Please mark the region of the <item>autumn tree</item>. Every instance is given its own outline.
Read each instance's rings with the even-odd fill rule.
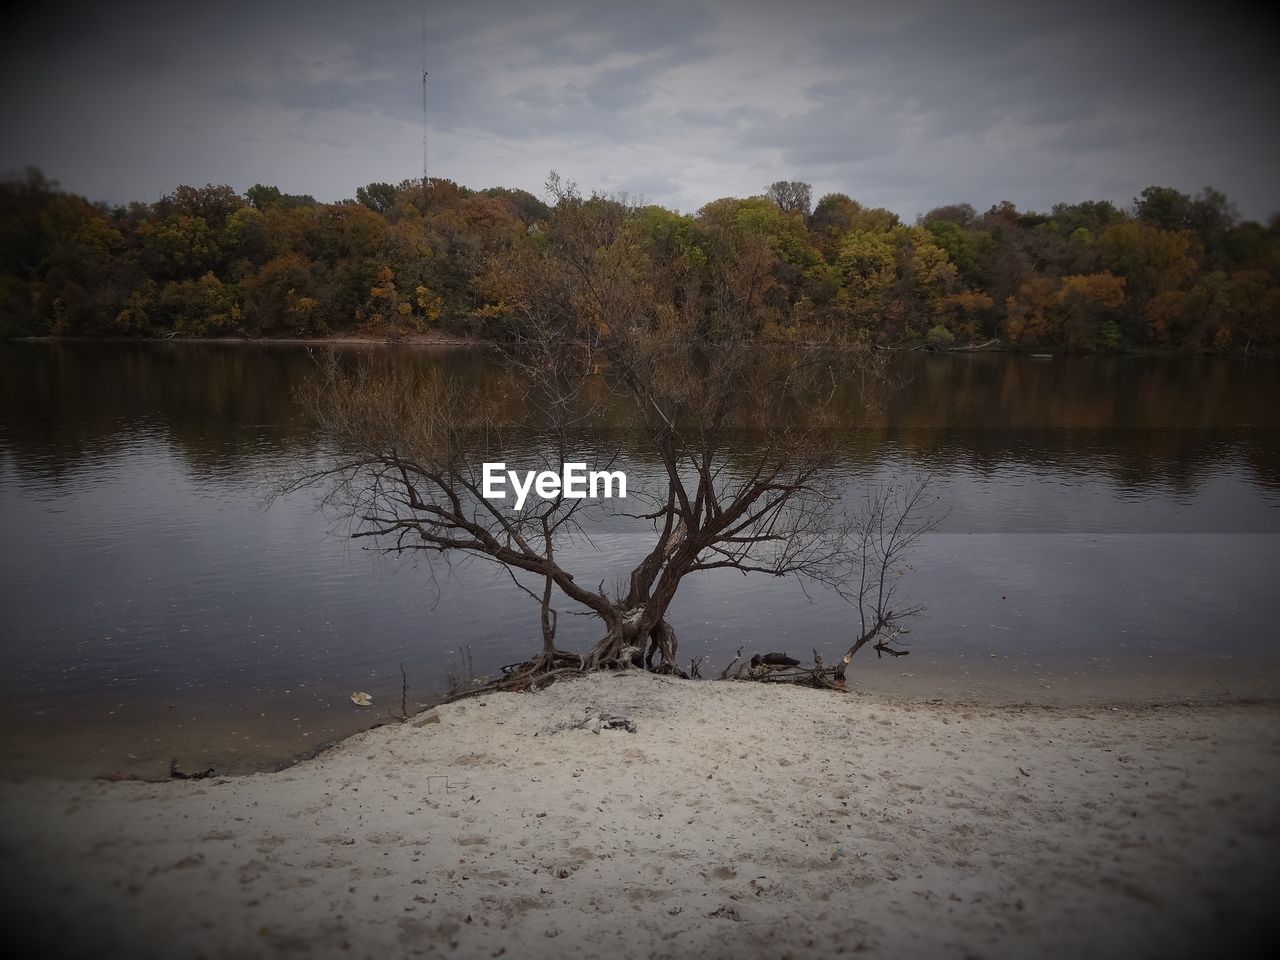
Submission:
[[[1009,298],[1006,331],[1012,342],[1034,347],[1056,344],[1072,349],[1114,348],[1120,344],[1120,331],[1112,319],[1125,302],[1125,280],[1108,272],[1093,274],[1073,275],[1054,280],[1041,276],[1025,282],[1016,295]]]
[[[935,243],[931,232],[921,227],[902,227],[894,232],[898,243],[896,297],[902,306],[905,336],[922,337],[943,318],[943,304],[946,298],[959,288],[959,272],[943,249]]]
[[[891,290],[897,275],[897,250],[892,235],[887,232],[855,231],[846,235],[840,244],[838,256],[844,305],[855,323],[863,327],[869,327],[887,310]]]
[[[1126,312],[1126,331],[1132,340],[1141,343],[1148,319],[1146,312],[1153,300],[1165,299],[1182,289],[1196,271],[1194,235],[1188,230],[1171,231],[1139,222],[1126,222],[1113,225],[1103,232],[1098,241],[1100,263],[1109,271],[1126,279],[1126,293],[1129,306]]]
[[[964,290],[946,296],[939,305],[944,327],[955,335],[963,337],[972,343],[981,337],[994,336],[994,301],[988,294],[975,290]]]

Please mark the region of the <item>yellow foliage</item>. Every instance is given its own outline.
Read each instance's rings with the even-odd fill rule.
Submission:
[[[1071,275],[1056,280],[1046,277],[1036,277],[1022,285],[1016,295],[1008,297],[1006,333],[1014,343],[1031,344],[1059,341],[1070,347],[1092,348],[1099,339],[1098,324],[1125,303],[1125,279],[1104,271],[1100,273]]]

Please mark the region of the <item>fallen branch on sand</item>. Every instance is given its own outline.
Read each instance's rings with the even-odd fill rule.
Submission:
[[[169,775],[170,779],[191,780],[200,780],[209,778],[215,776],[215,771],[212,767],[205,770],[191,773],[186,773],[179,770],[177,766],[176,757],[170,762]]]
[[[854,654],[873,637],[861,638],[832,668],[823,663],[821,654],[814,650],[812,667],[800,667],[800,661],[783,653],[756,654],[746,663],[741,663],[734,673],[733,668],[742,657],[742,648],[721,672],[720,680],[752,680],[768,684],[793,684],[797,686],[811,686],[819,690],[845,690],[845,672]],[[902,650],[893,645],[906,630],[898,627],[893,636],[881,638],[871,645],[877,657],[906,657],[911,650]]]

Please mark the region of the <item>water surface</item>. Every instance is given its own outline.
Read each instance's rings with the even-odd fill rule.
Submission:
[[[537,641],[537,609],[501,572],[480,562],[430,569],[372,554],[352,544],[306,493],[263,504],[271,479],[317,451],[291,388],[314,369],[305,348],[282,345],[206,344],[10,343],[0,345],[0,504],[4,671],[0,678],[0,770],[84,773],[163,770],[174,757],[184,769],[243,770],[275,763],[365,726],[400,704],[403,666],[410,708],[437,695],[467,655],[479,673],[519,658]],[[1272,696],[1280,676],[1275,579],[1280,553],[1280,362],[1218,358],[1058,358],[909,355],[897,367],[902,385],[876,421],[851,434],[840,472],[851,492],[875,478],[927,469],[946,517],[919,550],[904,593],[929,607],[914,630],[911,657],[858,663],[856,688],[952,698],[1092,700],[1122,697]],[[850,611],[835,598],[788,581],[719,573],[686,582],[672,612],[684,660],[707,655],[718,669],[739,647],[839,655],[851,631]],[[592,581],[622,572],[647,546],[643,530],[619,518],[598,517],[576,559]],[[396,348],[401,362],[443,365],[483,390],[501,373],[479,352]],[[597,633],[589,618],[562,616],[562,646],[586,645]],[[348,700],[353,689],[372,693],[376,706],[363,711]],[[633,449],[628,471],[648,470],[642,451]]]

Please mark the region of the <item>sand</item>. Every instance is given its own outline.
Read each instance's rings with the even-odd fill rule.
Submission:
[[[922,702],[735,683],[698,683],[635,673],[585,678],[533,695],[493,695],[353,737],[329,752],[281,772],[172,783],[26,781],[0,789],[3,878],[11,938],[61,956],[606,957],[1174,957],[1252,946],[1266,932],[1280,887],[1280,706],[1269,704],[1014,707]],[[634,719],[636,733],[573,726],[598,710]]]

